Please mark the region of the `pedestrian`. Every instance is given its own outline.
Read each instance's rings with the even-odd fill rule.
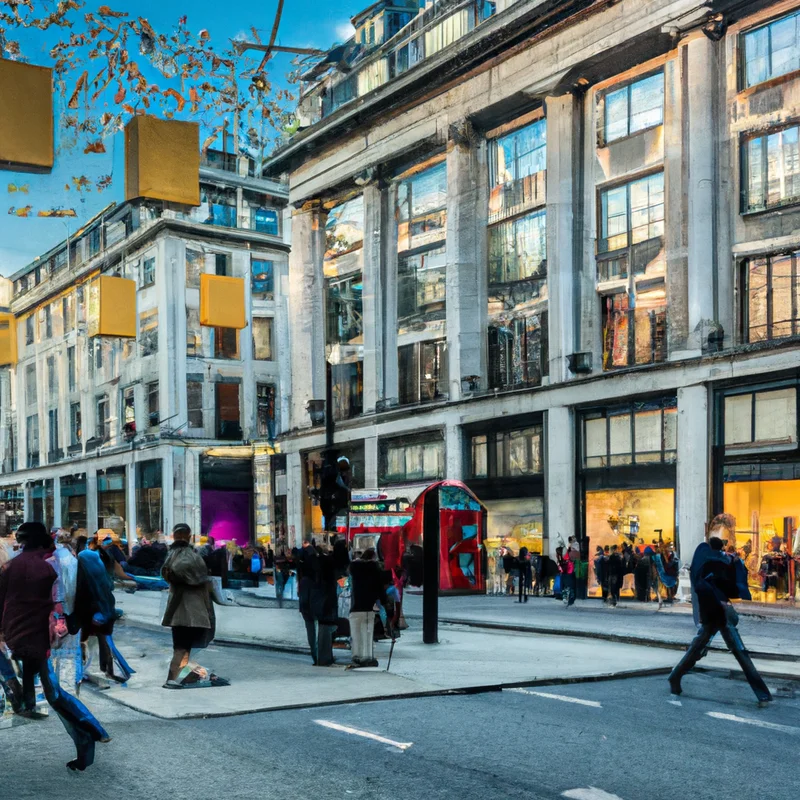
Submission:
[[[608,588],[608,602],[610,606],[616,607],[619,601],[623,578],[623,571],[624,567],[622,558],[619,552],[618,545],[615,544],[610,547],[610,551],[606,565],[606,577]]]
[[[576,589],[575,562],[563,554],[563,548],[559,547],[556,550],[558,567],[561,575],[561,593],[564,606],[568,607],[574,604],[576,597]]]
[[[624,542],[622,549],[623,573],[623,582],[622,591],[627,593],[629,592],[631,596],[635,596],[634,572],[635,570],[636,560],[631,542]]]
[[[520,549],[517,560],[517,567],[519,575],[519,602],[522,603],[524,598],[524,602],[528,602],[528,596],[532,583],[532,569],[529,555],[527,547],[522,546]]]
[[[649,602],[650,596],[650,579],[651,561],[650,554],[652,551],[650,547],[646,547],[643,552],[637,547],[638,558],[634,570],[634,581],[637,601],[642,602]]]
[[[669,683],[673,695],[681,695],[681,680],[707,652],[707,647],[712,637],[719,632],[728,648],[738,662],[761,706],[772,700],[771,694],[747,652],[737,629],[738,615],[729,600],[736,598],[750,600],[746,568],[739,558],[723,553],[723,540],[718,537],[711,537],[707,543],[703,542],[697,548],[693,557],[691,569],[691,582],[693,594],[697,595],[700,620],[700,629],[683,657],[670,674]]]
[[[512,552],[509,548],[504,547],[502,559],[503,567],[506,574],[506,594],[514,596],[515,580],[518,573],[518,568],[516,559]]]
[[[208,569],[203,559],[191,546],[191,531],[188,525],[179,522],[173,529],[173,541],[162,570],[162,577],[169,585],[169,594],[162,624],[172,630],[173,654],[164,688],[175,689],[228,686],[229,682],[191,660],[192,651],[205,648],[213,640],[215,631],[215,616],[211,596]]]
[[[387,599],[380,568],[376,559],[376,551],[372,548],[367,548],[360,557],[350,562],[351,590],[352,595],[350,615],[351,645],[352,662],[355,666],[366,667],[378,667],[378,661],[374,658],[373,635],[375,620],[375,605],[379,602],[385,606]]]
[[[597,545],[593,566],[596,580],[601,590],[602,602],[607,603],[607,591],[606,564],[603,547]]]
[[[305,622],[307,637],[314,666],[329,666],[334,663],[332,644],[333,634],[337,626],[336,620],[338,611],[337,604],[335,567],[332,555],[326,551],[314,545],[312,534],[304,534],[302,546],[295,554],[294,558],[299,577],[298,594],[300,612]]]
[[[52,556],[54,545],[43,524],[36,522],[28,522],[19,527],[24,537],[23,552],[9,563],[0,574],[0,629],[12,656],[22,664],[22,697],[20,715],[36,719],[35,677],[39,676],[46,700],[58,715],[76,747],[76,758],[66,764],[72,770],[84,770],[94,762],[95,742],[108,742],[111,738],[83,703],[62,689],[49,661],[51,644],[50,629],[50,618],[53,607],[53,588],[57,578],[56,571],[47,560]]]
[[[291,556],[285,540],[279,540],[274,558],[274,565],[273,572],[276,597],[279,608],[283,608],[283,603],[285,588],[291,574]]]

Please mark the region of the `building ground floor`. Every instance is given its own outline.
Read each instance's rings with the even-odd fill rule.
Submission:
[[[597,549],[630,543],[635,548],[672,545],[684,563],[704,539],[709,519],[720,512],[732,515],[736,527],[725,546],[737,550],[747,565],[753,599],[767,603],[800,599],[800,450],[797,443],[800,402],[800,351],[789,348],[765,352],[703,357],[643,370],[635,369],[576,382],[391,411],[337,423],[334,448],[351,459],[354,489],[378,490],[384,495],[413,501],[427,484],[442,478],[463,480],[487,508],[486,550],[490,560],[503,546],[517,552],[521,546],[554,559],[557,549],[574,534],[582,543],[586,561]],[[282,437],[280,463],[281,522],[291,542],[298,542],[304,532],[322,532],[323,520],[310,491],[318,483],[325,441],[319,428]],[[600,589],[589,568],[588,596],[599,596]],[[625,584],[625,593],[634,594],[633,578]]]

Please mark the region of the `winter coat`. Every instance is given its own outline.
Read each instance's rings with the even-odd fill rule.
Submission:
[[[297,549],[294,559],[299,578],[298,585],[299,609],[304,618],[322,622],[335,623],[338,617],[336,569],[332,555],[321,551],[312,546]]]
[[[376,561],[366,561],[358,559],[351,562],[350,566],[351,584],[351,612],[368,612],[373,610],[375,604],[378,600],[385,605],[386,601],[386,593],[380,567]]]
[[[169,595],[162,625],[168,627],[193,627],[213,630],[215,621],[208,579],[208,570],[204,561],[191,547],[188,542],[176,541],[169,549],[168,555],[162,570],[162,576],[170,585]]]
[[[24,551],[8,563],[0,573],[0,630],[5,641],[15,658],[43,660],[49,656],[50,646],[50,615],[53,608],[53,586],[57,578],[56,572],[46,559],[52,556],[52,551],[38,550]]]
[[[605,564],[605,575],[610,584],[613,582],[620,583],[624,572],[624,565],[622,557],[619,553],[611,553],[608,558]]]
[[[150,571],[155,576],[159,574],[167,555],[167,547],[161,543],[153,543],[140,546],[127,562],[127,566],[132,566],[142,570]]]
[[[89,631],[94,635],[100,634],[111,635],[116,618],[115,600],[113,590],[113,579],[109,574],[99,551],[85,549],[78,556],[78,572],[74,614],[69,622],[70,632],[76,634],[78,629]]]

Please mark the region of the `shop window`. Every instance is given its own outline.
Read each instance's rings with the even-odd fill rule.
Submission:
[[[225,359],[234,360],[239,359],[239,331],[234,328],[224,328],[216,327],[213,329],[214,351],[214,357],[218,359]]]
[[[160,424],[159,382],[155,381],[146,384],[145,388],[146,394],[148,417],[148,423],[150,427],[154,427]]]
[[[416,317],[424,317],[430,315],[442,317],[446,302],[446,251],[443,246],[423,253],[401,256],[398,260],[398,319],[404,321]]]
[[[25,369],[25,389],[26,387],[25,400],[27,405],[32,406],[36,404],[37,400],[37,385],[36,364],[32,363],[27,365]]]
[[[506,283],[534,278],[542,278],[546,272],[546,213],[544,210],[489,227],[489,283]]]
[[[143,356],[148,356],[158,352],[158,309],[152,309],[139,314],[139,340],[140,354]]]
[[[332,378],[333,406],[334,420],[340,420],[349,419],[361,415],[363,411],[363,364],[361,360],[331,365]]]
[[[490,180],[489,221],[492,223],[544,204],[546,197],[546,119],[541,119],[490,142]]]
[[[137,526],[143,532],[151,533],[163,529],[162,484],[162,459],[155,459],[136,463],[135,471],[136,513]]]
[[[343,344],[361,344],[363,340],[363,307],[362,303],[363,281],[360,271],[358,274],[344,279],[332,280],[327,283],[327,341],[328,345]]]
[[[98,514],[97,527],[104,528],[109,528],[121,536],[125,533],[126,503],[126,471],[124,467],[114,467],[97,471],[97,508]]]
[[[271,300],[274,296],[274,261],[251,258],[251,291],[253,296],[257,298]]]
[[[399,182],[397,189],[398,251],[402,252],[445,240],[446,224],[447,177],[446,162],[442,162]]]
[[[201,429],[204,427],[203,389],[203,385],[202,381],[196,380],[187,380],[188,428]]]
[[[35,316],[32,314],[25,319],[25,337],[26,345],[33,345],[35,340]]]
[[[796,11],[743,34],[744,87],[748,87],[800,69],[800,12]]]
[[[68,389],[70,393],[74,393],[77,388],[77,376],[76,353],[76,346],[69,346],[67,349],[67,367]]]
[[[200,322],[200,313],[198,308],[186,308],[187,319],[187,357],[204,357],[203,349],[202,328]]]
[[[257,424],[258,436],[262,438],[268,438],[271,442],[276,438],[275,420],[275,387],[269,384],[258,383],[256,387],[257,409]]]
[[[444,442],[439,435],[435,437],[406,437],[381,442],[382,470],[381,483],[428,482],[442,479],[444,475],[444,467],[445,451]]]
[[[401,405],[447,399],[448,395],[448,365],[446,339],[429,342],[420,342],[398,348],[399,377],[400,381],[399,392],[399,401]]]
[[[81,406],[80,402],[70,404],[70,447],[80,447],[82,440],[82,427]]]
[[[600,237],[598,241],[598,253],[607,253],[642,244],[664,235],[664,177],[662,171],[631,182],[602,191],[600,195]],[[632,253],[632,260],[636,260],[636,254]]]
[[[150,258],[145,258],[143,261],[141,273],[141,288],[147,287],[155,284],[156,274],[156,259],[152,257]]]
[[[61,524],[68,529],[73,526],[80,528],[87,528],[86,485],[86,477],[84,472],[76,475],[62,475],[60,479],[61,489]]]
[[[39,421],[38,414],[31,414],[26,419],[26,435],[27,457],[27,468],[33,468],[39,466]]]
[[[60,450],[58,414],[58,409],[49,409],[48,414],[48,461],[51,462],[55,461],[62,457]]]
[[[677,404],[675,398],[668,398],[662,401],[647,401],[584,414],[582,421],[583,463],[585,468],[590,469],[623,466],[634,464],[671,463],[677,459]]]
[[[242,430],[240,420],[240,386],[239,382],[231,383],[225,383],[219,382],[214,384],[215,392],[215,414],[217,430],[217,438],[224,440],[242,440]]]
[[[618,89],[607,92],[604,96],[604,121],[601,145],[606,144],[644,130],[661,125],[663,121],[664,93],[664,75],[662,70],[655,74],[632,82]]]
[[[773,450],[794,449],[797,445],[797,391],[795,387],[788,387],[779,389],[726,396],[724,407],[724,420],[726,453],[745,452],[761,450]]]
[[[795,125],[780,130],[746,139],[743,144],[743,212],[752,212],[797,203],[800,199],[800,127]]]
[[[186,284],[187,288],[199,288],[200,284],[200,276],[204,271],[204,254],[199,251],[187,248],[185,253],[186,267]]]
[[[743,328],[747,341],[753,343],[800,335],[800,279],[798,267],[800,252],[748,259],[743,263],[741,276],[743,287]]]
[[[528,385],[541,385],[542,377],[548,375],[548,312],[512,319],[505,324],[494,324],[489,329],[489,387],[495,389],[502,389]]]
[[[254,317],[252,320],[254,359],[259,360],[265,360],[269,361],[273,360],[273,336],[274,320],[271,318],[266,318]]]
[[[135,386],[130,386],[123,389],[122,396],[121,422],[122,426],[122,433],[125,435],[134,435],[136,431],[135,396]]]
[[[603,325],[603,368],[608,370],[620,367],[641,365],[662,362],[667,357],[666,336],[666,291],[664,285],[660,284],[636,294],[634,306],[628,293],[611,294],[602,297]]]

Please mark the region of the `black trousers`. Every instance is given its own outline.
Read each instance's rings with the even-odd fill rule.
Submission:
[[[717,632],[721,634],[726,645],[741,667],[747,680],[760,702],[773,699],[763,679],[758,672],[745,648],[739,632],[734,625],[730,624],[720,627],[703,624],[683,657],[670,674],[669,679],[671,685],[679,690],[682,677],[687,673],[706,655],[708,643]]]

